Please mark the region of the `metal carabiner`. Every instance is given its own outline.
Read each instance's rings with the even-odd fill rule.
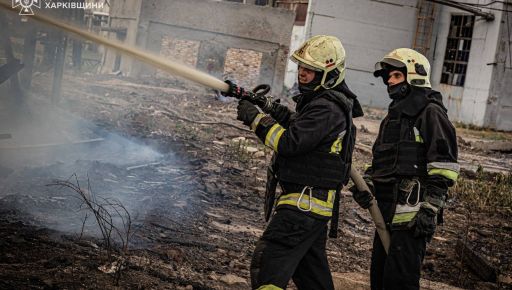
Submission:
[[[302,191],[297,201],[297,203],[296,205],[298,209],[304,212],[310,212],[312,209],[312,192],[313,188],[309,186],[305,186]],[[308,209],[304,209],[300,207],[300,203],[306,190],[308,190],[309,188],[309,207]]]
[[[418,188],[417,191],[416,200],[414,204],[411,204],[409,201],[409,200],[412,193],[412,189],[409,193],[406,200],[406,204],[412,207],[417,206],[420,201],[420,196],[421,184],[419,180],[417,179],[413,179],[417,184]]]

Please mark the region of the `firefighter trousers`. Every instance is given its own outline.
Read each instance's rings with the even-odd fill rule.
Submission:
[[[414,238],[414,229],[404,229],[400,230],[392,230],[390,247],[388,255],[386,253],[377,232],[374,238],[371,262],[370,277],[372,290],[415,290],[419,289],[421,266],[425,255],[427,240],[425,237]],[[379,202],[379,207],[386,221],[393,219],[389,214],[393,206],[391,203]]]
[[[326,254],[327,226],[328,221],[311,217],[301,212],[288,209],[279,209],[273,217],[262,236],[256,245],[251,262],[251,281],[253,289],[285,289],[291,277],[299,290],[330,290],[334,288]]]

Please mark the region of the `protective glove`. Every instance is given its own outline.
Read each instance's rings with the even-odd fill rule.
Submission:
[[[436,216],[438,209],[434,206],[428,202],[424,202],[420,208],[415,218],[411,222],[410,227],[414,226],[414,237],[418,238],[419,237],[425,237],[429,241],[431,240],[434,234],[436,227]]]
[[[372,193],[368,191],[359,191],[355,185],[348,189],[352,192],[354,200],[358,203],[358,205],[364,209],[368,209],[371,205],[374,198],[373,197]]]
[[[259,110],[250,102],[246,100],[242,100],[238,102],[237,111],[237,119],[243,122],[245,125],[250,126],[255,118],[259,114]]]
[[[246,99],[250,99],[254,94],[250,91],[249,91],[244,88],[237,85],[231,81],[229,80],[224,81],[229,85],[229,87],[228,92],[224,92],[222,93],[224,96],[233,97],[241,100]]]
[[[354,185],[348,189],[352,192],[354,200],[364,209],[368,209],[371,205],[371,201],[375,198],[373,197],[374,191],[374,187],[373,182],[371,178],[368,174],[364,174],[363,179],[367,185],[370,190],[370,192],[366,191],[361,191]]]

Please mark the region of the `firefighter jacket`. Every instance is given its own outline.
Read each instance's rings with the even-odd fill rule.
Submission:
[[[442,102],[442,97],[440,93],[431,89],[411,86],[411,92],[403,99],[394,100],[390,105],[387,115],[381,124],[378,136],[373,147],[373,158],[371,168],[367,171],[375,185],[375,194],[377,199],[384,202],[405,203],[403,194],[410,194],[417,189],[418,200],[429,202],[437,207],[442,208],[448,188],[456,182],[459,172],[456,132],[447,115],[447,111]]]
[[[359,109],[359,104],[352,95],[340,85],[334,89],[318,91],[297,95],[294,99],[296,103],[296,113],[289,110],[286,106],[280,105],[268,115],[259,114],[253,122],[251,127],[260,139],[277,154],[273,167],[282,190],[282,194],[277,198],[276,208],[287,208],[300,211],[317,218],[328,219],[332,216],[336,193],[348,180],[352,151],[355,135],[355,128],[352,124],[352,112],[355,100]]]

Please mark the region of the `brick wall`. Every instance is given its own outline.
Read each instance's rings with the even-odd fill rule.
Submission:
[[[232,80],[243,87],[251,88],[258,85],[260,68],[261,65],[262,53],[250,50],[230,48],[227,52],[224,67],[224,78]]]
[[[170,37],[163,37],[162,40],[160,54],[187,65],[192,67],[196,67],[197,62],[198,58],[198,54],[200,43],[199,41],[195,41],[182,39],[174,39]],[[157,76],[162,77],[168,75],[160,70],[157,72]]]

